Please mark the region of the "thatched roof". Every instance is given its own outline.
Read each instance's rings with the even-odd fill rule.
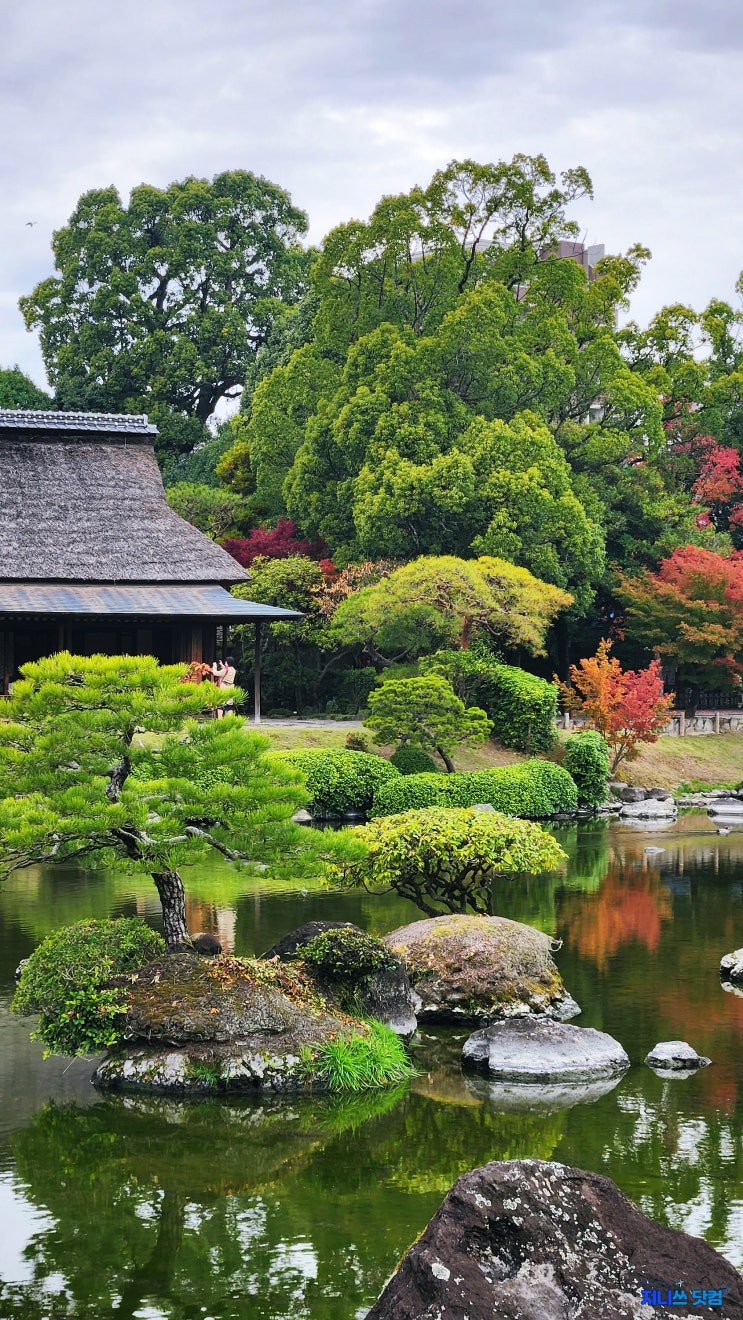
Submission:
[[[65,582],[214,583],[229,585],[250,577],[230,555],[169,509],[152,444],[156,430],[145,417],[0,410],[0,580]]]

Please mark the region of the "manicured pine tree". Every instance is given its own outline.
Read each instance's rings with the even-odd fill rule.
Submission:
[[[236,716],[199,723],[196,717],[219,705],[218,688],[184,681],[186,665],[161,666],[151,657],[81,657],[63,653],[23,666],[10,698],[0,702],[0,874],[29,866],[84,859],[86,863],[144,871],[152,876],[162,904],[164,933],[169,950],[189,943],[181,868],[215,851],[233,861],[246,863],[278,859],[291,848],[293,867],[319,843],[290,819],[307,798],[298,770],[266,754],[269,742]]]

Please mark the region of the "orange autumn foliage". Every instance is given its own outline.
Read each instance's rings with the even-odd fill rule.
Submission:
[[[635,759],[640,743],[654,743],[667,722],[668,714],[674,703],[673,695],[664,696],[660,662],[656,659],[644,670],[623,670],[618,660],[610,656],[611,642],[605,638],[600,643],[595,656],[570,667],[571,686],[559,683],[564,704],[567,709],[582,714],[590,725],[604,736],[612,754],[610,773],[614,774],[622,761]]]

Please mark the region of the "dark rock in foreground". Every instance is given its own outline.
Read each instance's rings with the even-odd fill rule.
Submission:
[[[352,947],[349,951],[352,960],[348,976],[343,971],[342,944],[336,946],[331,962],[335,964],[341,980],[325,976],[305,963],[304,968],[308,975],[313,975],[322,993],[332,1005],[355,1015],[380,1021],[402,1036],[411,1036],[417,1028],[416,1008],[419,1002],[411,987],[404,961],[381,941],[351,923],[314,920],[306,923],[282,938],[263,955],[263,959],[277,958],[284,962],[301,962],[307,945],[330,932],[346,931],[355,933],[378,956],[366,974],[363,964],[357,961],[358,950]]]
[[[740,1320],[743,1316],[743,1279],[725,1259],[702,1241],[652,1222],[606,1178],[559,1164],[528,1160],[492,1163],[463,1176],[456,1183],[420,1239],[413,1245],[366,1320],[649,1320],[654,1316],[715,1316],[723,1320]],[[667,1308],[642,1304],[644,1287],[685,1286],[689,1304]],[[692,1303],[692,1290],[723,1290],[722,1310]]]
[[[483,1024],[497,1019],[536,1014],[565,1018],[581,1012],[578,1006],[565,989],[552,956],[553,943],[548,936],[527,925],[500,917],[454,915],[420,920],[384,936],[384,943],[404,961],[414,991],[421,1000],[416,1014],[421,1022]]]
[[[526,1082],[567,1082],[590,1081],[617,1076],[629,1067],[629,1058],[620,1044],[609,1035],[591,1028],[584,1028],[544,1018],[531,1017],[505,1022],[497,1022],[469,1037],[463,1048],[462,1066],[465,1071],[482,1072],[499,1079]]]
[[[658,1043],[643,1061],[654,1070],[690,1072],[710,1064],[711,1060],[705,1056],[701,1056],[686,1042],[677,1040]]]

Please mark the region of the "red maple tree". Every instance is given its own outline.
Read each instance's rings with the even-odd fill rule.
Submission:
[[[621,578],[616,593],[626,606],[625,631],[676,665],[688,683],[716,688],[738,686],[743,675],[743,552],[734,552],[726,556],[694,545],[678,547],[662,564],[656,573],[645,572],[634,578]]]
[[[301,555],[314,559],[320,559],[326,564],[330,564],[329,560],[322,558],[328,554],[328,549],[324,542],[320,541],[311,542],[298,536],[295,522],[285,517],[280,517],[273,528],[260,527],[253,529],[247,538],[228,538],[222,541],[223,548],[237,560],[242,566],[248,568],[255,558],[262,557],[273,559],[284,558],[295,555]]]
[[[656,659],[644,670],[623,670],[619,661],[610,655],[611,641],[604,639],[600,643],[595,656],[585,659],[570,668],[571,686],[560,683],[564,703],[567,708],[584,716],[588,724],[602,734],[609,746],[612,757],[609,773],[613,775],[622,761],[634,759],[639,753],[639,744],[656,742],[668,720],[668,714],[674,703],[674,695],[664,695],[660,661]]]

